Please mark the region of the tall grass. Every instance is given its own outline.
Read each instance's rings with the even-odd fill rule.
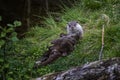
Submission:
[[[84,0],[88,2],[88,3],[84,2],[84,1],[80,4],[78,4],[78,3],[71,8],[65,6],[60,17],[61,21],[59,22],[55,22],[54,17],[50,16],[51,17],[46,18],[45,23],[47,28],[42,28],[36,27],[38,28],[34,33],[34,29],[32,29],[33,34],[38,36],[40,37],[41,41],[39,44],[43,44],[43,45],[39,47],[42,47],[49,44],[51,40],[53,40],[59,37],[59,34],[63,32],[66,33],[66,23],[72,20],[76,20],[83,26],[84,32],[84,36],[82,40],[76,45],[75,49],[71,54],[66,57],[59,58],[59,59],[54,62],[54,63],[49,65],[46,67],[40,68],[38,69],[38,73],[42,75],[51,72],[55,72],[64,70],[89,62],[93,61],[98,60],[98,56],[100,51],[101,45],[101,29],[103,24],[101,19],[101,15],[104,14],[105,14],[110,18],[110,22],[108,27],[107,25],[105,28],[105,46],[103,54],[103,58],[117,57],[120,56],[119,52],[120,52],[120,31],[120,26],[119,21],[117,21],[118,12],[117,7],[113,11],[113,3],[110,2],[106,0],[106,2],[104,1],[99,1],[95,0],[95,5],[94,5],[90,2],[86,0]],[[31,36],[29,34],[29,36],[25,38],[27,39]],[[36,32],[36,31],[41,31],[37,33]],[[104,6],[102,5],[107,4]],[[114,4],[117,5],[117,4],[118,3]],[[98,3],[99,5],[99,6],[97,5]],[[115,11],[115,13],[112,12]],[[45,44],[42,43],[46,42],[45,43]],[[43,54],[41,53],[40,53],[38,54]],[[105,3],[107,2],[108,4]],[[43,37],[43,41],[42,39]],[[88,4],[89,2],[89,5]]]
[[[120,21],[119,9],[118,4],[120,3],[119,0],[107,0],[100,1],[96,0],[92,1],[96,4],[91,3],[91,1],[89,0],[82,0],[84,1],[80,1],[80,3],[77,2],[72,8],[66,7],[64,7],[64,9],[59,17],[61,21],[57,22],[56,22],[54,17],[50,15],[47,19],[46,17],[44,22],[45,26],[45,27],[38,26],[34,26],[34,27],[30,29],[28,33],[26,33],[26,37],[18,42],[19,43],[15,44],[16,49],[16,53],[26,55],[26,57],[22,58],[22,67],[21,66],[17,66],[17,68],[19,72],[18,73],[24,73],[24,75],[19,75],[20,79],[23,77],[25,80],[27,75],[29,78],[30,76],[35,77],[43,75],[48,73],[62,71],[62,70],[66,70],[73,67],[77,66],[93,61],[98,60],[98,56],[100,51],[101,45],[101,29],[103,24],[101,18],[101,14],[106,14],[110,19],[109,26],[106,26],[105,29],[105,46],[103,52],[103,57],[104,59],[114,57],[119,57],[120,55]],[[79,22],[83,27],[84,31],[84,35],[83,39],[79,41],[77,45],[75,46],[75,50],[69,55],[66,57],[62,57],[57,60],[51,64],[45,67],[41,67],[36,70],[33,70],[32,68],[36,59],[38,59],[44,52],[44,51],[48,48],[46,47],[51,45],[50,42],[55,39],[58,38],[60,33],[66,33],[66,26],[67,22],[72,21],[70,20],[75,20]],[[23,67],[25,67],[24,68],[23,72],[21,72],[22,68]],[[14,70],[13,74],[9,75],[10,76],[16,73]],[[112,1],[113,1],[115,2],[113,3]]]

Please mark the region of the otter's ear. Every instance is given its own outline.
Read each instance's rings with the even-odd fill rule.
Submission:
[[[70,23],[68,23],[67,26],[70,27],[71,27]]]

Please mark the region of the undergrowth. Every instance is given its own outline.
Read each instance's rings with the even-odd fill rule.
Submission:
[[[105,59],[115,57],[120,57],[120,21],[119,23],[120,19],[119,4],[120,4],[119,0],[102,0],[104,1],[95,0],[94,4],[92,3],[88,0],[84,0],[83,2],[75,4],[72,8],[69,8],[65,6],[61,14],[61,16],[59,16],[59,22],[56,22],[54,16],[51,16],[47,18],[46,17],[44,22],[45,26],[46,27],[34,26],[26,33],[26,37],[15,44],[12,46],[16,46],[15,47],[14,53],[19,54],[19,58],[18,56],[14,56],[12,57],[16,59],[16,62],[12,63],[10,63],[10,68],[8,72],[9,74],[7,75],[8,79],[9,80],[15,80],[13,79],[21,80],[23,79],[24,80],[28,79],[32,77],[36,77],[44,75],[48,73],[56,72],[66,70],[71,68],[77,66],[93,61],[98,60],[98,56],[100,51],[101,45],[101,29],[103,24],[101,19],[101,15],[104,14],[106,14],[109,18],[110,20],[109,25],[105,26],[105,46],[103,52],[103,59]],[[36,69],[36,70],[32,68],[36,60],[41,57],[42,53],[43,54],[47,47],[51,45],[50,42],[55,39],[58,38],[59,38],[60,33],[66,33],[66,26],[67,22],[72,21],[70,20],[75,20],[79,22],[83,27],[84,31],[84,35],[83,39],[79,41],[77,45],[75,46],[75,50],[69,55],[66,57],[62,57],[57,60],[51,64],[44,67],[40,67]],[[17,78],[16,75],[19,75]],[[17,72],[15,71],[16,69],[17,71]],[[113,1],[115,2],[110,2]]]

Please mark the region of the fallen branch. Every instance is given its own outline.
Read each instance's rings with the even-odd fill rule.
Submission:
[[[102,44],[101,49],[99,55],[99,61],[103,60],[102,59],[102,57],[104,46],[104,29],[106,25],[106,28],[109,24],[110,20],[109,16],[105,15],[107,14],[103,14],[101,15],[102,19],[101,20],[103,21],[102,32]]]
[[[102,31],[102,44],[101,49],[99,55],[99,60],[101,61],[102,60],[102,56],[104,47],[104,26],[103,24]]]

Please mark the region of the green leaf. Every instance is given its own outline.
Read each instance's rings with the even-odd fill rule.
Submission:
[[[15,80],[12,78],[8,78],[8,80]]]
[[[0,26],[0,29],[3,30],[2,26]]]
[[[4,40],[0,40],[0,47],[5,44],[5,41]]]
[[[9,74],[13,74],[13,72],[11,71],[9,72],[7,73]]]
[[[18,36],[17,35],[17,33],[16,32],[12,32],[11,36],[14,37]]]
[[[14,42],[20,40],[16,37],[12,37],[11,40]]]
[[[13,27],[15,26],[11,24],[7,24],[8,27]]]
[[[14,29],[12,27],[7,29],[7,33],[10,32],[12,32]]]
[[[5,64],[4,68],[5,66],[5,68],[9,68],[9,64]]]
[[[4,62],[4,59],[0,58],[0,62]]]
[[[5,32],[1,32],[0,38],[5,37],[6,37],[6,33]]]
[[[23,24],[19,21],[14,21],[14,23],[13,23],[15,27],[21,26]]]

